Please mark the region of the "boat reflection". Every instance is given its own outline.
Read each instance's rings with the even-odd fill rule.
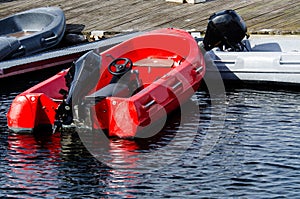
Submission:
[[[59,134],[51,136],[36,137],[36,136],[29,134],[8,134],[8,148],[7,155],[6,159],[9,166],[5,174],[5,178],[7,178],[7,187],[17,190],[22,189],[26,193],[35,195],[47,192],[48,189],[57,189],[58,173],[57,168],[59,167],[60,157],[59,159],[60,149],[60,136]],[[47,182],[45,185],[45,178]],[[18,197],[16,194],[14,197]]]
[[[178,109],[168,116],[167,120],[157,122],[152,124],[156,127],[161,127],[159,131],[156,134],[148,133],[154,136],[143,138],[126,139],[112,138],[107,138],[105,132],[84,130],[78,134],[82,142],[88,151],[99,161],[111,168],[130,172],[134,171],[143,173],[152,170],[157,170],[170,164],[177,160],[191,145],[198,131],[199,115],[199,106],[198,109],[194,102],[190,101],[190,103],[184,104],[181,109]],[[149,131],[156,129],[152,126],[149,126]],[[194,121],[190,121],[192,117]]]
[[[35,196],[43,194],[46,197],[57,197],[61,194],[65,196],[76,193],[99,196],[100,198],[104,196],[134,197],[134,193],[139,191],[139,177],[148,171],[170,165],[170,162],[176,160],[176,153],[174,156],[174,149],[182,149],[180,148],[168,148],[175,140],[178,147],[181,147],[193,138],[191,133],[197,133],[198,123],[199,115],[199,110],[190,111],[187,115],[182,114],[180,110],[176,110],[173,114],[169,115],[163,129],[154,136],[149,138],[129,139],[110,138],[105,141],[98,139],[99,135],[91,132],[86,134],[85,140],[83,140],[76,131],[72,130],[42,137],[37,137],[31,134],[22,135],[18,134],[8,134],[8,140],[7,157],[8,169],[4,176],[7,180],[7,187],[17,191],[22,190],[23,196]],[[81,185],[79,191],[75,188]],[[91,145],[87,147],[87,140]],[[21,195],[16,195],[13,197],[21,197]],[[191,121],[192,117],[196,121]],[[182,124],[186,128],[181,128]]]
[[[86,137],[79,137],[77,133],[62,134],[61,147],[61,158],[65,161],[71,162],[72,161],[76,161],[77,164],[85,164],[86,162],[97,161],[99,165],[98,166],[106,168],[110,170],[119,170],[126,173],[137,172],[141,169],[148,169],[146,168],[141,168],[141,166],[146,166],[140,162],[148,158],[151,160],[151,153],[156,151],[165,146],[174,138],[176,132],[174,127],[172,131],[166,128],[158,134],[150,138],[144,139],[126,139],[112,138],[105,140],[101,140],[99,134],[94,132],[86,132]]]
[[[59,156],[60,152],[60,135],[58,134],[51,136],[37,137],[31,134],[9,134],[8,139],[8,148],[9,154],[8,152],[9,157],[7,159],[12,166],[16,165],[23,167],[26,171],[26,169],[31,163],[35,163],[40,160],[48,162],[46,163],[56,162]]]

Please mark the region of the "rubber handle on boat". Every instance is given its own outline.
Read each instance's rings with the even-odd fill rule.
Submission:
[[[178,81],[180,82],[178,82],[172,86],[172,89],[175,90],[178,88],[182,85],[182,82]]]
[[[195,70],[198,74],[199,73],[203,71],[203,66],[199,66],[201,67],[199,67]]]
[[[156,103],[156,101],[154,99],[152,100],[143,106],[145,109],[149,109],[150,107]]]
[[[41,39],[41,43],[44,45],[50,45],[55,42],[57,41],[58,37],[59,36],[55,35],[47,38],[43,38]]]

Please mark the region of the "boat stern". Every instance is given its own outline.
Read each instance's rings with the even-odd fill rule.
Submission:
[[[26,94],[21,94],[16,97],[13,101],[9,110],[7,114],[7,123],[9,129],[15,132],[33,132],[34,129],[39,128],[51,128],[54,122],[55,115],[55,111],[58,105],[58,104],[44,94],[42,93],[30,93]]]
[[[126,138],[130,138],[135,137],[137,130],[138,132],[139,125],[139,121],[135,105],[134,104],[130,99],[130,98],[127,99],[115,97],[111,97],[107,99],[107,104],[109,108],[108,111],[109,123],[108,128],[109,136],[114,137]]]

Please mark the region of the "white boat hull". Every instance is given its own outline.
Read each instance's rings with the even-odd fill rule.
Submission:
[[[242,52],[231,52],[221,51],[215,48],[205,53],[205,56],[207,64],[207,78],[212,78],[216,77],[216,72],[220,73],[224,81],[230,80],[234,81],[237,80],[245,82],[264,82],[285,84],[283,83],[292,84],[300,84],[300,36],[251,36],[251,39],[244,41],[249,50],[249,51],[246,50]],[[212,70],[214,66],[219,70]]]

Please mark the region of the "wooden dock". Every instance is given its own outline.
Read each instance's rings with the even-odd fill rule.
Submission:
[[[68,30],[77,31],[89,32],[93,30],[102,30],[112,32],[133,31],[148,30],[165,27],[169,27],[180,28],[189,30],[193,29],[198,31],[205,32],[208,18],[212,13],[226,9],[234,9],[241,15],[246,22],[249,33],[254,34],[260,33],[267,34],[300,34],[300,0],[208,0],[204,3],[194,4],[168,2],[164,0],[74,0],[70,1],[62,0],[0,0],[0,18],[19,12],[38,7],[47,6],[57,6],[64,10],[67,20]]]

